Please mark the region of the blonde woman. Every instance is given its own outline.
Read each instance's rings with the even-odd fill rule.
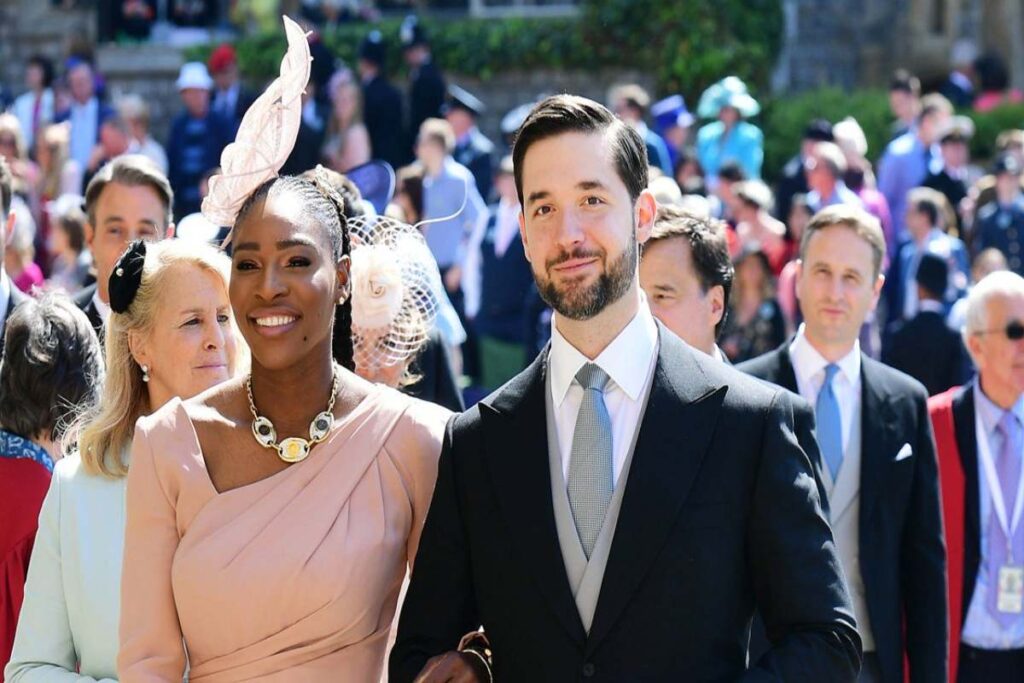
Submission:
[[[5,671],[7,682],[115,680],[125,511],[125,483],[129,466],[128,455],[136,420],[151,413],[174,397],[189,398],[231,377],[245,349],[239,346],[228,297],[229,260],[210,246],[172,241],[150,244],[134,241],[115,267],[110,284],[112,314],[107,328],[106,349],[107,376],[99,407],[84,417],[78,439],[78,452],[57,464],[42,510],[12,657]]]
[[[346,69],[336,73],[329,83],[329,91],[332,102],[332,111],[327,140],[324,149],[325,161],[330,168],[342,173],[368,162],[371,157],[371,149],[368,131],[362,120],[362,98],[359,84],[355,82],[351,71]]]
[[[49,125],[42,130],[36,141],[35,148],[36,159],[39,166],[39,179],[37,185],[37,193],[43,203],[56,199],[63,195],[82,195],[83,170],[76,161],[70,158],[70,123]]]

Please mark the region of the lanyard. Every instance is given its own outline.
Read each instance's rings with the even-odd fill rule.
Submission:
[[[976,406],[975,413],[977,443],[979,454],[988,485],[993,506],[1007,542],[1009,560],[1013,564],[1012,549],[1012,540],[1015,536],[1024,508],[1024,467],[1022,467],[1018,483],[1018,489],[1013,514],[1012,523],[1008,523],[1006,506],[989,445],[988,432],[985,430],[980,412]],[[1019,560],[1024,558],[1015,558]]]

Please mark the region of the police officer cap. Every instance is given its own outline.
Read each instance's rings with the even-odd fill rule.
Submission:
[[[462,109],[469,112],[474,116],[480,116],[486,111],[486,107],[482,101],[465,89],[454,84],[450,84],[447,89],[448,99],[443,108],[443,113],[456,109]]]
[[[373,30],[363,39],[359,47],[358,56],[359,58],[375,64],[381,66],[385,63],[386,55],[386,45],[380,30]]]
[[[997,159],[993,167],[992,171],[994,175],[1007,174],[1018,176],[1021,174],[1021,168],[1017,158],[1010,154],[1002,154]]]
[[[403,49],[411,48],[416,46],[429,44],[426,32],[416,15],[408,15],[403,21],[400,28],[400,38]]]

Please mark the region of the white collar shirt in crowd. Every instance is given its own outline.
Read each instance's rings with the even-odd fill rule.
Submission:
[[[70,109],[71,134],[69,144],[69,154],[83,169],[88,167],[92,152],[97,142],[99,109],[99,104],[96,97],[92,97],[84,105],[73,100]]]
[[[505,254],[509,247],[519,235],[519,226],[518,217],[520,213],[520,206],[518,201],[508,201],[503,198],[499,202],[497,208],[496,223],[494,237],[494,245],[495,255],[500,258]]]
[[[108,322],[111,313],[111,309],[109,305],[101,300],[97,289],[93,294],[92,301],[97,310],[105,327]]]
[[[657,358],[658,329],[647,303],[643,297],[638,312],[630,322],[594,361],[610,378],[604,394],[605,402],[612,423],[613,485],[617,485],[619,477],[632,445],[644,408],[643,404],[653,377],[652,369]],[[548,361],[551,396],[563,473],[567,482],[575,426],[585,390],[575,379],[575,375],[584,364],[590,361],[564,338],[557,328],[558,313],[552,317],[551,347]]]
[[[845,448],[849,442],[852,426],[852,416],[861,399],[861,358],[859,341],[855,340],[852,349],[838,361],[839,371],[833,379],[833,388],[839,407],[842,423],[842,442]],[[799,394],[813,406],[817,406],[817,396],[824,382],[826,366],[830,363],[810,344],[805,335],[805,325],[801,324],[796,336],[788,351],[796,377]]]
[[[6,314],[12,294],[10,289],[13,285],[11,281],[7,276],[2,263],[0,263],[0,327],[4,324]]]

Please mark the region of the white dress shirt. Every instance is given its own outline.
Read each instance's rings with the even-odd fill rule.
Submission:
[[[120,588],[125,518],[125,478],[113,479],[88,474],[82,469],[80,457],[75,454],[57,461],[48,492],[41,509],[38,530],[29,565],[24,596],[11,658],[5,669],[7,683],[83,683],[116,681],[120,600]]]
[[[70,111],[71,135],[69,145],[69,153],[71,158],[75,160],[82,169],[87,168],[93,149],[97,142],[97,135],[99,123],[99,104],[96,97],[92,97],[84,105],[73,101]]]
[[[7,311],[11,295],[11,288],[12,284],[7,276],[2,263],[0,263],[0,326],[4,325]]]
[[[96,308],[105,327],[108,323],[111,312],[111,309],[109,305],[101,300],[97,289],[92,297],[92,301]]]
[[[971,601],[964,620],[961,635],[962,642],[976,648],[988,650],[1000,650],[1024,648],[1024,615],[1020,616],[1009,629],[1005,629],[989,612],[987,602],[990,589],[988,567],[988,543],[992,513],[992,499],[982,461],[978,456],[977,474],[979,485],[979,504],[980,560]],[[976,434],[976,439],[987,438],[991,456],[997,457],[1003,445],[1003,437],[997,428],[1004,411],[987,397],[981,389],[979,381],[975,380],[973,386],[975,410],[980,418],[986,434]],[[1018,418],[1024,423],[1024,396],[1010,408]]]
[[[653,377],[652,370],[657,358],[658,329],[644,297],[639,310],[632,320],[594,361],[610,378],[604,394],[605,402],[612,424],[613,470],[613,486],[617,485],[619,476],[634,439],[644,407],[643,401]],[[584,393],[582,386],[575,380],[575,375],[584,364],[591,361],[563,337],[557,326],[558,315],[554,314],[552,321],[551,349],[548,361],[552,403],[555,415],[555,423],[564,477],[567,482],[575,426]]]
[[[859,341],[855,341],[852,349],[835,364],[840,367],[833,380],[833,388],[838,404],[842,421],[842,438],[844,453],[850,440],[854,412],[859,406],[861,399],[861,359]],[[797,381],[799,394],[813,406],[817,405],[817,397],[825,379],[825,370],[829,362],[810,344],[805,335],[805,327],[802,323],[788,351]]]

